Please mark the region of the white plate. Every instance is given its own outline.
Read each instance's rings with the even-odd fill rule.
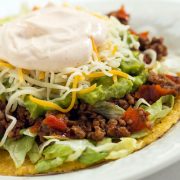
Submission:
[[[128,157],[93,168],[64,174],[50,176],[36,177],[10,177],[0,176],[1,180],[33,180],[48,180],[52,178],[55,180],[75,180],[73,179],[82,180],[97,180],[101,179],[106,180],[127,180],[125,179],[134,180],[139,179],[145,177],[162,169],[172,164],[180,159],[180,124],[175,125],[169,132],[160,139],[150,145],[142,150],[133,154],[129,155]],[[107,0],[68,0],[75,4],[82,5],[91,9],[105,13],[112,10],[116,10],[122,3],[125,4],[132,17],[132,26],[140,30],[144,29],[149,30],[154,34],[160,35],[165,37],[166,42],[170,49],[170,54],[175,54],[178,60],[177,56],[180,55],[180,2],[177,0],[138,0],[134,1],[130,0],[129,1]],[[23,2],[27,2],[31,5],[36,4],[38,0],[0,0],[0,15],[4,15],[10,12],[12,13],[18,11],[19,5]],[[177,67],[175,68],[180,70],[180,61],[176,61],[174,59],[168,62],[168,63],[173,69],[175,65]],[[46,0],[39,0],[38,4],[45,4]],[[61,2],[63,1],[55,0],[57,2]]]

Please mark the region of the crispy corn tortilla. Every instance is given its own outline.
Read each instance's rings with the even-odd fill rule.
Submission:
[[[138,141],[142,142],[142,145],[140,149],[148,145],[153,142],[157,139],[161,137],[164,133],[168,131],[173,125],[177,123],[180,117],[180,97],[178,98],[177,98],[173,109],[169,114],[169,115],[162,119],[161,122],[154,126],[154,127],[150,133],[150,134],[143,138]],[[3,175],[17,176],[34,175],[36,174],[34,165],[27,159],[22,167],[16,169],[14,164],[11,158],[8,153],[4,150],[0,150],[1,155],[0,158],[0,174]],[[68,172],[80,169],[83,169],[87,167],[87,166],[78,162],[71,162],[73,163],[68,163],[64,164],[61,166],[50,171],[48,174],[61,173]]]

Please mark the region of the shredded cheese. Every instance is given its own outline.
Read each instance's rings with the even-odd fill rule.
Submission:
[[[77,98],[77,94],[86,94],[93,91],[97,86],[96,84],[90,85],[90,83],[93,78],[97,78],[105,76],[112,77],[114,83],[118,81],[118,77],[122,77],[132,79],[133,81],[133,77],[119,70],[115,70],[120,66],[122,60],[124,59],[128,61],[135,60],[139,60],[140,58],[135,57],[131,48],[135,48],[139,47],[139,42],[135,39],[133,35],[129,35],[128,31],[129,27],[122,24],[114,17],[107,18],[109,17],[104,16],[107,21],[107,31],[108,29],[107,39],[104,43],[97,47],[93,37],[90,37],[91,42],[93,51],[91,57],[87,63],[81,66],[77,67],[71,67],[63,69],[56,73],[50,72],[41,72],[34,70],[28,70],[20,69],[16,70],[16,68],[10,64],[3,60],[0,60],[0,91],[4,93],[8,101],[5,112],[7,118],[11,122],[7,128],[4,135],[1,140],[0,145],[4,143],[10,132],[14,127],[16,123],[16,118],[9,115],[11,111],[11,113],[15,110],[16,106],[23,104],[23,97],[29,94],[29,97],[33,102],[42,106],[57,110],[63,113],[69,112],[73,108]],[[65,109],[61,107],[56,104],[57,100],[62,100],[66,98],[70,93],[72,97],[69,107]],[[1,81],[5,78],[7,78],[10,85],[10,87],[5,87]],[[101,15],[95,13],[92,15],[104,19]],[[129,45],[127,42],[128,37],[131,39],[131,43]],[[20,83],[24,81],[28,83]],[[49,99],[53,99],[50,102]]]
[[[39,80],[44,80],[45,78],[45,72],[40,72],[39,75]]]
[[[120,76],[120,77],[129,78],[129,75],[121,71],[117,70],[111,70],[107,72],[113,75]],[[88,75],[87,76],[87,77],[92,78],[96,78],[100,77],[105,76],[105,73],[103,72],[94,72],[96,73],[92,73]]]
[[[86,76],[89,78],[96,78],[101,77],[105,75],[103,72],[94,72],[96,73],[92,73]]]
[[[99,56],[98,53],[97,46],[96,45],[93,37],[91,37],[91,39],[93,50],[96,54],[98,59],[99,59],[98,56]]]
[[[118,46],[116,45],[114,45],[112,52],[113,57],[114,56],[118,50]]]
[[[95,84],[89,87],[90,88],[83,89],[77,93],[81,95],[83,94],[86,94],[94,90],[96,90],[94,89],[98,86]]]
[[[13,69],[14,67],[8,63],[7,63],[0,61],[0,67],[7,67],[5,68]]]
[[[32,96],[31,94],[29,97],[29,99],[33,102],[39,105],[44,107],[48,107],[64,113],[66,113],[70,111],[74,106],[76,100],[76,96],[77,92],[75,91],[73,92],[72,93],[72,99],[70,105],[67,109],[63,109],[63,108],[54,103],[49,101],[41,100]],[[77,88],[78,82],[78,77],[77,75],[74,79],[73,84],[73,88]]]
[[[115,75],[126,78],[129,78],[129,75],[121,71],[117,70],[112,70],[108,72],[112,73],[111,74]]]
[[[18,68],[18,75],[20,83],[24,82],[24,78],[22,69]]]
[[[117,76],[118,75],[113,75],[113,82],[116,83],[118,81]]]

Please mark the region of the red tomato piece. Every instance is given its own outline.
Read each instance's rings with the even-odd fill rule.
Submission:
[[[144,39],[148,39],[149,33],[150,32],[146,31],[144,32],[143,32],[139,34],[138,34],[140,38]]]
[[[125,113],[123,117],[123,118],[126,122],[130,120],[133,122],[129,125],[130,127],[130,131],[133,132],[137,132],[142,130],[146,128],[149,128],[148,117],[149,113],[144,111],[142,108],[135,108],[129,107]]]
[[[175,94],[175,91],[171,89],[162,88],[160,85],[143,85],[143,87],[142,85],[136,93],[135,96],[138,98],[143,98],[150,103],[152,103],[156,101],[162,96],[170,94]]]
[[[180,84],[180,77],[178,76],[176,76],[166,75],[167,78],[174,82],[178,84]]]
[[[43,124],[44,124],[50,127],[51,128],[56,129],[62,131],[63,131],[67,128],[67,124],[65,122],[62,118],[57,118],[57,117],[53,115],[49,115],[43,120]]]
[[[129,15],[125,10],[124,6],[120,6],[122,7],[118,10],[118,17],[124,19],[128,20],[129,16]]]

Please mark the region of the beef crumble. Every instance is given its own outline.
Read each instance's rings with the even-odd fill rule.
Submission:
[[[148,77],[148,83],[153,84],[157,84],[164,88],[169,89],[175,90],[176,95],[180,95],[180,77],[178,77],[178,76],[172,79],[168,78],[169,77],[163,74],[157,74],[152,71],[151,71]]]
[[[139,35],[140,48],[139,48],[142,52],[148,49],[151,49],[155,51],[157,55],[157,60],[161,60],[163,57],[167,56],[168,53],[167,48],[164,43],[164,42],[163,38],[161,38],[153,37],[150,41],[150,38],[146,37],[148,38],[144,38],[140,36]],[[149,60],[148,56],[145,56],[144,60],[149,62]]]
[[[30,116],[29,112],[22,106],[18,106],[16,110],[12,115],[16,117],[18,121],[17,122],[14,128],[8,136],[17,139],[22,136],[19,133],[21,129],[30,127],[35,126],[37,121],[39,127],[37,128],[38,138],[41,142],[45,140],[44,136],[54,135],[58,135],[64,138],[85,139],[91,139],[97,141],[101,140],[105,137],[119,138],[129,136],[131,135],[132,123],[133,123],[131,119],[126,120],[121,117],[114,119],[108,119],[97,113],[93,111],[93,107],[87,104],[81,102],[72,109],[69,113],[65,114],[59,114],[59,112],[47,112],[47,116],[49,113],[59,117],[63,118],[67,126],[66,131],[61,131],[51,128],[41,122],[45,117],[44,115],[40,118],[33,120]],[[146,84],[153,85],[159,85],[164,88],[169,89],[175,90],[176,94],[179,95],[180,93],[180,77],[174,77],[165,75],[157,74],[150,71],[148,79]],[[121,107],[126,110],[130,107],[134,106],[138,99],[136,98],[135,93],[130,93],[132,94],[128,94],[123,98],[109,101]],[[5,112],[6,103],[0,101],[0,134],[4,133],[10,122],[6,119]]]
[[[121,6],[121,8],[119,10],[115,11],[109,13],[108,16],[113,16],[117,18],[122,24],[127,25],[129,21],[129,17],[131,17],[129,15],[125,10],[124,6]]]
[[[61,132],[53,129],[46,126],[42,125],[38,134],[42,142],[45,139],[42,137],[54,134],[62,136],[64,136],[75,139],[82,139],[86,138],[87,139],[91,139],[97,141],[101,140],[105,137],[109,137],[118,138],[123,137],[130,136],[131,133],[129,131],[127,126],[128,124],[123,120],[119,118],[120,119],[107,119],[100,115],[94,112],[91,106],[87,104],[81,103],[75,109],[76,113],[73,112],[73,114],[69,113],[67,115],[64,119],[67,124],[67,128],[65,132]],[[117,122],[114,125],[113,122]]]

